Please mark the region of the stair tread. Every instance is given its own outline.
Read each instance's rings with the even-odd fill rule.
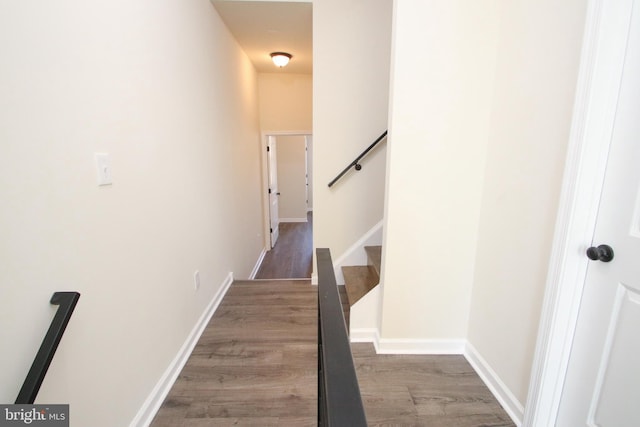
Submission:
[[[379,277],[372,265],[366,266],[348,266],[342,267],[343,274],[345,281],[345,288],[348,300],[351,306],[376,286],[379,282]]]
[[[379,280],[380,274],[381,266],[382,246],[365,246],[365,250],[367,254],[368,260],[368,264],[374,268]]]

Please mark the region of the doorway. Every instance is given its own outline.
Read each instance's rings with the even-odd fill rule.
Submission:
[[[263,135],[263,177],[265,182],[263,203],[265,207],[265,245],[266,251],[254,279],[311,278],[312,263],[313,188],[312,187],[312,136],[310,132],[271,132]]]
[[[629,326],[637,325],[640,302],[637,297],[637,274],[630,278],[622,272],[636,251],[632,242],[638,213],[637,194],[625,197],[621,191],[636,193],[638,175],[627,175],[635,170],[635,165],[627,165],[637,158],[637,141],[640,131],[635,123],[639,106],[637,101],[640,83],[638,79],[640,34],[639,0],[594,0],[589,3],[577,99],[561,204],[551,260],[537,348],[524,422],[526,426],[571,425],[637,425],[638,417],[633,405],[623,403],[630,395],[637,398],[638,388],[626,387],[638,384],[638,372],[634,362],[640,354],[635,339],[629,342],[626,338],[630,332]],[[587,257],[587,247],[613,242],[615,255],[610,263],[598,256],[594,262]],[[611,182],[620,172],[627,173],[617,186],[611,187]],[[611,231],[607,223],[623,227],[622,232]],[[589,350],[589,342],[596,340],[597,351]],[[591,312],[593,308],[606,314],[601,318]],[[607,209],[619,216],[611,222]],[[608,293],[607,297],[595,296],[593,291]],[[629,323],[629,317],[636,316],[636,321]],[[614,167],[607,161],[620,162]],[[595,319],[597,326],[587,323]],[[612,187],[614,198],[609,199]]]

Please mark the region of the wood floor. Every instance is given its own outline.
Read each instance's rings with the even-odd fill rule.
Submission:
[[[233,283],[211,320],[153,422],[151,427],[191,427],[241,425],[248,426],[316,426],[317,417],[317,288],[307,280],[288,281],[237,281]]]
[[[285,223],[280,223],[279,228],[279,237],[274,248],[267,252],[254,279],[276,279],[299,278],[310,278],[312,271],[312,212],[308,212],[307,217],[307,222]]]
[[[151,427],[247,426],[315,426],[317,417],[317,289],[309,280],[271,280],[267,281],[237,281],[232,284],[154,420]],[[352,350],[369,426],[417,426],[450,427],[509,426],[514,425],[470,366],[462,356],[418,356],[376,355],[372,344],[352,344]]]
[[[367,420],[369,426],[419,426],[442,427],[479,427],[516,426],[463,356],[451,355],[428,356],[420,355],[376,355],[373,345],[368,343],[353,343],[351,346]]]

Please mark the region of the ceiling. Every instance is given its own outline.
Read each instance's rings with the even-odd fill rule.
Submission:
[[[276,1],[210,0],[233,35],[252,62],[259,73],[285,73],[312,74],[312,1]],[[276,67],[272,62],[269,53],[277,51],[289,53],[293,56],[289,64],[283,68]]]

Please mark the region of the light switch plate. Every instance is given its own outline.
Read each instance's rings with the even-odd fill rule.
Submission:
[[[200,274],[198,270],[197,269],[194,273],[194,287],[196,291],[199,289],[200,285]]]
[[[108,153],[95,153],[95,158],[97,170],[97,178],[99,186],[110,185],[112,184],[112,177],[110,159]]]

